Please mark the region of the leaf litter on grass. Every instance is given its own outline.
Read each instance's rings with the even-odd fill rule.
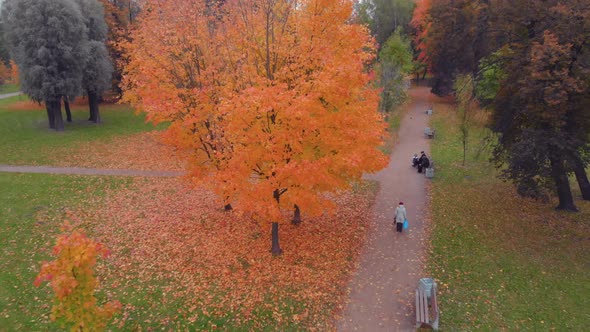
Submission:
[[[266,324],[324,330],[333,328],[333,315],[343,300],[343,292],[355,263],[369,223],[372,192],[368,189],[339,193],[333,197],[338,207],[334,215],[306,219],[299,227],[287,223],[280,225],[280,239],[284,254],[274,258],[270,253],[270,225],[256,222],[237,211],[225,212],[213,194],[206,190],[190,187],[180,179],[137,179],[130,188],[109,192],[104,205],[94,211],[79,212],[92,219],[94,236],[113,251],[102,278],[113,287],[122,289],[124,285],[134,285],[137,293],[153,306],[179,306],[167,312],[176,312],[175,316],[160,317],[160,324],[166,325],[172,321],[213,321],[222,317],[231,317],[225,328],[240,326],[247,322],[251,328],[262,328]],[[135,310],[143,310],[127,305],[123,317],[128,317]],[[125,305],[125,296],[117,296]]]
[[[489,152],[478,146],[469,150],[467,167],[457,167],[462,154],[457,134],[458,120],[451,104],[436,102],[436,111],[433,121],[440,139],[434,141],[433,154],[437,162],[437,178],[433,181],[432,202],[434,222],[429,270],[439,283],[439,298],[443,328],[453,330],[554,330],[558,328],[576,330],[585,324],[587,298],[578,295],[588,288],[587,248],[590,243],[588,216],[589,202],[576,201],[582,212],[576,214],[554,211],[555,201],[543,202],[519,197],[512,185],[498,180],[493,166],[487,163],[486,157]],[[472,137],[482,142],[488,131],[476,126]]]
[[[157,131],[142,133],[125,136],[119,136],[108,140],[92,142],[90,149],[88,145],[80,145],[74,148],[69,146],[57,150],[53,155],[57,157],[50,163],[55,166],[72,167],[103,168],[110,169],[128,169],[162,171],[183,171],[185,166],[180,152],[176,151],[170,146],[165,144],[161,137],[161,132]]]

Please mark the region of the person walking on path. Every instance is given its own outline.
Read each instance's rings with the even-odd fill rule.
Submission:
[[[396,230],[401,233],[403,228],[403,224],[407,217],[406,209],[403,202],[399,202],[399,204],[395,211],[395,215],[394,220],[396,224]]]
[[[375,174],[367,175],[366,179],[377,181],[380,185],[372,211],[373,219],[367,232],[367,237],[360,254],[358,265],[348,285],[346,301],[343,305],[341,315],[335,320],[336,330],[340,332],[368,331],[373,332],[415,332],[415,288],[423,274],[425,261],[428,256],[427,248],[429,239],[430,218],[425,217],[429,210],[427,179],[422,176],[414,176],[416,168],[408,167],[408,159],[421,150],[429,154],[430,139],[422,138],[424,127],[428,125],[428,117],[424,112],[433,97],[429,87],[414,87],[409,90],[410,100],[407,112],[402,119],[397,136],[397,140],[390,157],[390,163],[387,168]],[[411,231],[393,234],[393,219],[400,200],[404,202],[407,218],[412,224]]]

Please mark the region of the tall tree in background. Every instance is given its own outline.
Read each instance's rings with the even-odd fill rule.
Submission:
[[[500,141],[495,154],[497,160],[507,159],[509,167],[504,171],[505,175],[521,186],[532,185],[551,177],[555,185],[560,202],[558,208],[572,211],[576,210],[570,188],[565,165],[568,156],[576,155],[576,149],[579,145],[567,130],[570,115],[568,111],[569,94],[579,92],[580,84],[567,77],[567,49],[557,41],[555,36],[547,32],[542,42],[533,42],[531,46],[513,53],[512,66],[507,76],[509,82],[505,82],[496,99],[495,128],[500,134]]]
[[[495,49],[495,39],[490,38],[490,2],[483,0],[474,1],[466,0],[442,0],[433,2],[429,11],[430,23],[428,30],[427,43],[430,68],[434,78],[433,92],[440,95],[446,95],[451,93],[455,74],[464,73],[477,74],[478,63],[483,58],[491,54]]]
[[[397,30],[400,29],[407,30],[414,8],[414,1],[406,0],[373,0],[375,4],[374,18],[371,27],[372,31],[376,37],[377,42],[381,45],[385,43],[388,38]]]
[[[574,172],[585,200],[590,196],[590,186],[585,169],[588,164],[588,145],[590,137],[590,115],[587,108],[589,98],[588,81],[590,66],[590,7],[586,1],[577,0],[521,1],[437,1],[429,12],[432,24],[428,36],[428,50],[433,73],[437,80],[432,91],[446,95],[449,80],[461,73],[476,75],[478,79],[478,94],[486,105],[490,105],[493,112],[491,127],[500,137],[494,153],[494,159],[503,170],[503,176],[516,184],[519,192],[524,195],[539,196],[545,187],[556,191],[559,201],[558,209],[576,211],[567,175]]]
[[[380,83],[382,89],[380,104],[380,110],[383,112],[388,112],[405,101],[408,80],[405,78],[413,71],[412,52],[409,40],[402,36],[400,30],[396,30],[388,39],[382,47],[379,53],[379,67]]]
[[[556,190],[559,200],[558,209],[576,211],[567,176],[568,172],[574,170],[583,195],[588,196],[588,179],[584,169],[588,161],[587,149],[590,131],[590,115],[587,110],[587,102],[589,97],[588,78],[590,71],[589,43],[590,9],[586,3],[572,0],[567,2],[551,1],[534,1],[516,8],[510,5],[501,8],[507,21],[505,27],[510,28],[510,43],[503,59],[506,77],[494,102],[493,129],[500,133],[500,143],[496,150],[496,160],[509,160],[505,174],[522,187],[529,188],[534,192],[540,183],[546,183]],[[528,172],[523,172],[523,161],[514,150],[536,162],[526,162]],[[518,147],[526,145],[526,150]]]
[[[0,61],[2,61],[5,65],[9,65],[10,57],[9,53],[4,36],[4,25],[1,21],[0,24]]]
[[[455,92],[455,97],[458,104],[458,110],[460,117],[460,128],[461,140],[463,148],[463,166],[465,166],[469,140],[469,132],[470,132],[473,113],[478,105],[475,96],[475,86],[473,77],[471,75],[461,74],[456,77],[453,88]]]
[[[379,44],[383,45],[392,34],[397,30],[407,30],[415,5],[413,0],[369,0],[367,1],[360,1],[356,3],[355,8],[357,18],[360,23],[367,24],[371,30],[371,32]]]
[[[278,255],[282,251],[279,244],[279,224],[286,221],[283,212],[292,208],[295,204],[302,205],[310,215],[322,213],[332,205],[325,193],[348,187],[351,181],[359,180],[363,172],[374,172],[386,165],[386,158],[377,148],[382,142],[385,126],[377,110],[378,92],[370,87],[370,75],[364,67],[375,55],[369,34],[360,25],[348,24],[352,11],[352,3],[329,0],[312,0],[295,3],[283,0],[227,0],[220,9],[224,14],[222,19],[205,15],[207,6],[205,1],[194,0],[174,1],[150,1],[129,48],[130,62],[128,69],[126,99],[148,114],[150,121],[172,121],[169,133],[171,142],[192,152],[194,177],[206,181],[222,196],[230,193],[237,209],[250,213],[272,229],[272,253]]]
[[[114,67],[111,84],[114,92],[119,96],[122,94],[121,83],[123,70],[127,62],[124,53],[123,45],[130,41],[130,34],[137,17],[141,10],[139,3],[134,0],[99,0],[103,4],[105,12],[105,20],[108,27],[107,42],[107,48],[114,65]]]
[[[88,99],[90,116],[88,120],[99,124],[101,121],[99,109],[99,103],[103,93],[110,88],[113,68],[105,43],[107,36],[107,26],[105,22],[105,17],[103,5],[96,0],[76,0],[80,7],[87,30],[87,36],[88,42],[84,69],[83,73],[82,86]]]
[[[419,79],[421,74],[422,76],[423,80],[430,69],[430,60],[428,52],[428,35],[430,32],[432,23],[430,16],[431,0],[418,0],[416,4],[410,24],[412,31],[412,43],[415,53],[414,69],[416,75],[416,79]]]
[[[5,36],[10,48],[11,56],[18,65],[20,72],[21,90],[32,99],[46,104],[50,128],[60,131],[64,130],[64,125],[61,112],[61,101],[63,97],[74,97],[80,94],[82,77],[82,71],[86,57],[86,28],[79,7],[70,0],[6,0],[2,7],[2,20],[5,24]]]

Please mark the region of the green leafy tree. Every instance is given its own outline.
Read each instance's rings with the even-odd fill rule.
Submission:
[[[526,188],[527,192],[536,192],[540,184],[551,180],[559,199],[558,209],[576,211],[567,175],[567,163],[580,158],[579,148],[585,144],[583,137],[575,134],[580,123],[585,115],[579,113],[575,106],[575,98],[580,94],[587,93],[587,82],[570,74],[572,61],[570,45],[561,43],[553,33],[545,30],[542,39],[523,45],[512,53],[506,77],[494,103],[493,127],[501,136],[495,152],[495,159],[500,162],[507,161],[508,166],[504,171],[504,176],[514,181],[521,188]]]
[[[429,11],[430,19],[427,37],[428,41],[427,48],[428,58],[430,62],[430,69],[434,78],[433,92],[439,95],[447,95],[451,93],[455,76],[462,73],[476,75],[479,61],[483,58],[488,56],[496,50],[496,39],[491,38],[491,15],[490,2],[482,0],[475,1],[465,0],[452,1],[448,0],[434,1]]]
[[[469,132],[471,128],[472,117],[473,113],[478,105],[475,96],[475,91],[474,80],[472,76],[467,74],[458,75],[454,84],[454,89],[461,121],[460,126],[461,141],[463,148],[463,165],[465,165],[469,139]]]
[[[89,120],[96,123],[100,123],[101,119],[99,109],[99,102],[104,92],[110,88],[113,69],[109,53],[105,44],[107,38],[108,28],[104,19],[105,15],[103,5],[97,0],[77,0],[84,18],[84,22],[87,28],[87,37],[88,41],[83,73],[82,85],[84,92],[88,98],[90,114]]]
[[[413,58],[410,41],[401,34],[400,30],[396,30],[388,39],[379,52],[379,67],[380,83],[382,87],[380,106],[381,111],[386,112],[390,111],[394,107],[400,104],[405,100],[408,84],[407,76],[412,72],[413,66],[412,58]]]
[[[355,7],[356,16],[360,23],[368,24],[372,34],[380,45],[383,45],[390,36],[398,29],[406,30],[411,19],[415,5],[414,1],[408,0],[367,0],[369,1],[356,2]]]
[[[433,91],[439,94],[448,94],[450,82],[459,74],[472,74],[478,77],[476,93],[482,104],[492,109],[491,127],[499,136],[493,159],[503,171],[503,177],[514,182],[522,195],[542,197],[547,189],[556,192],[559,199],[558,209],[576,211],[567,175],[574,173],[585,200],[590,198],[590,184],[586,172],[590,134],[590,114],[586,111],[589,99],[590,55],[590,8],[586,1],[577,0],[521,1],[458,1],[443,0],[434,2],[429,12],[429,26],[427,49],[432,72],[436,79]]]
[[[479,66],[478,77],[475,83],[475,93],[479,102],[485,107],[490,105],[497,95],[500,89],[502,80],[505,78],[505,73],[500,62],[502,58],[502,48],[501,50],[481,60]]]

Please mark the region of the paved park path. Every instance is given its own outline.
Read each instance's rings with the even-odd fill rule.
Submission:
[[[0,164],[0,172],[25,173],[52,174],[88,175],[124,176],[132,176],[165,177],[173,177],[182,176],[184,172],[164,171],[132,170],[120,169],[103,169],[91,168],[69,167],[36,166],[29,166],[7,165]],[[0,99],[4,99],[22,94],[20,90],[19,92],[0,94]]]
[[[426,197],[426,178],[409,165],[412,154],[424,151],[429,155],[429,142],[424,137],[424,127],[428,126],[428,116],[425,112],[429,105],[429,89],[425,87],[418,87],[410,90],[411,97],[410,108],[402,120],[398,134],[399,138],[393,150],[389,166],[380,172],[369,177],[380,182],[380,189],[373,209],[374,223],[361,254],[359,267],[349,286],[349,298],[341,317],[336,324],[338,331],[415,331],[415,290],[418,280],[422,277],[423,263],[426,251],[426,215],[428,201]],[[394,211],[399,201],[403,201],[407,209],[409,229],[400,234],[396,232],[393,223]]]
[[[36,166],[4,165],[0,164],[0,172],[25,173],[54,174],[85,175],[95,175],[118,176],[164,177],[173,177],[182,176],[184,172],[166,171],[132,170],[122,169],[103,169],[91,168],[69,167]]]
[[[23,93],[20,91],[16,92],[3,94],[0,94],[0,99],[3,99],[15,96],[21,95]]]

